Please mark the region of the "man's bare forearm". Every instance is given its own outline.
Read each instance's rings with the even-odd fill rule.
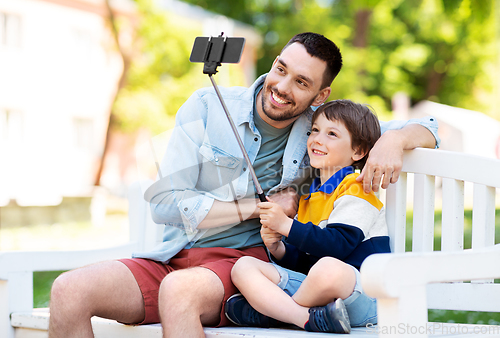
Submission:
[[[212,228],[237,223],[241,221],[258,217],[257,199],[248,198],[230,202],[223,202],[215,200],[210,210],[205,218],[198,226],[199,229]]]

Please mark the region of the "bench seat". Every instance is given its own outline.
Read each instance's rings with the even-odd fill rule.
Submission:
[[[397,183],[388,188],[384,199],[392,253],[370,255],[361,266],[361,282],[367,294],[377,299],[379,325],[375,327],[355,328],[350,335],[357,337],[398,337],[402,336],[423,337],[500,337],[500,326],[428,322],[428,309],[500,312],[500,244],[495,241],[495,199],[500,189],[500,160],[441,150],[417,149],[405,152],[402,172]],[[147,251],[161,241],[163,226],[152,223],[148,205],[142,195],[151,182],[132,185],[129,199],[130,243],[114,248],[73,252],[0,252],[0,338],[36,338],[47,337],[49,314],[48,309],[33,309],[33,271],[47,271],[72,269],[101,260],[128,257],[132,252]],[[99,318],[92,318],[92,325],[97,338],[162,337],[161,325],[130,326]],[[309,333],[302,330],[228,327],[224,328],[205,328],[206,337],[255,337],[325,337],[331,334]],[[469,187],[473,190],[473,206],[472,225],[464,225],[465,193]],[[434,248],[435,233],[439,231],[441,236],[440,250]],[[410,208],[413,213],[412,225],[407,227],[406,213]],[[442,210],[442,220],[435,220],[436,205]],[[411,248],[406,246],[407,232],[411,232]],[[471,248],[464,249],[466,235]]]

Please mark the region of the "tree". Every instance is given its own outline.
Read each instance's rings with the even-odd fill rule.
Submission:
[[[497,40],[494,22],[494,0],[416,0],[412,1],[394,0],[318,0],[312,1],[282,0],[278,1],[262,0],[184,0],[253,25],[265,38],[258,65],[259,74],[268,71],[273,60],[290,37],[298,32],[311,31],[323,34],[338,44],[344,56],[344,67],[333,85],[331,98],[348,98],[372,104],[382,115],[391,110],[391,98],[396,92],[405,91],[414,103],[427,99],[455,106],[488,112],[492,111],[493,94],[492,89],[494,81],[490,69],[498,60]]]

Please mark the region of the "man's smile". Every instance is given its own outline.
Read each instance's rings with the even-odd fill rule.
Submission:
[[[282,99],[275,94],[274,91],[271,90],[271,99],[278,105],[283,106],[288,104],[292,102]]]

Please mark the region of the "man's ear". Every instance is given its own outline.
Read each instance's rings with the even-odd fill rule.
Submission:
[[[354,162],[361,160],[369,152],[361,150],[359,147],[357,147],[351,158]]]
[[[314,106],[319,106],[325,102],[328,98],[329,97],[331,92],[331,88],[329,86],[324,88],[319,92],[319,93],[314,100],[311,105]]]

